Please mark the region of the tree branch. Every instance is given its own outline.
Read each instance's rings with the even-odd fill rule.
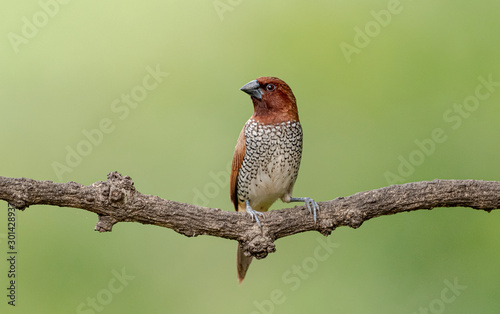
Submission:
[[[364,222],[375,217],[422,209],[432,209],[436,207],[468,207],[488,211],[500,208],[500,182],[494,181],[460,180],[443,180],[425,181],[391,186],[319,203],[320,209],[316,225],[304,206],[271,211],[265,214],[261,229],[244,213],[240,213],[176,202],[149,195],[145,195],[137,191],[131,178],[115,172],[107,174],[109,179],[86,186],[74,182],[62,183],[54,183],[50,181],[37,181],[32,179],[0,177],[0,199],[6,201],[21,210],[33,205],[49,205],[78,208],[97,213],[99,218],[94,230],[102,232],[111,231],[114,224],[121,222],[136,222],[169,228],[188,237],[202,235],[209,235],[238,241],[243,244],[244,251],[258,258],[263,258],[275,250],[274,240],[302,232],[316,230],[327,237],[336,227],[347,226],[357,229]]]

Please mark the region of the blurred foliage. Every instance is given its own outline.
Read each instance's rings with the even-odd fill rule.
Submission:
[[[473,103],[481,78],[500,82],[498,1],[440,1],[236,1],[71,1],[65,5],[53,0],[4,2],[0,11],[2,41],[0,45],[1,152],[0,175],[87,184],[106,179],[106,173],[116,170],[133,178],[138,191],[168,199],[230,210],[227,169],[239,131],[252,112],[251,100],[238,89],[256,76],[275,75],[289,83],[297,98],[305,135],[303,160],[294,195],[309,196],[322,201],[388,185],[387,172],[398,175],[401,183],[439,178],[499,180],[500,88],[495,85],[487,97]],[[100,313],[306,313],[314,309],[314,313],[418,313],[423,309],[449,313],[496,313],[499,307],[500,214],[459,208],[437,209],[374,219],[357,230],[339,228],[327,239],[338,246],[321,261],[316,255],[322,235],[310,232],[279,240],[276,253],[252,264],[244,284],[237,286],[235,263],[236,243],[205,236],[189,239],[167,229],[120,222],[108,235],[94,232],[95,214],[68,208],[34,206],[18,215],[18,298],[15,310],[2,298],[1,313],[94,313],[89,301],[95,298]],[[52,164],[65,164],[69,148],[87,154],[58,176]],[[143,86],[150,70],[157,69],[168,74],[150,91]],[[424,149],[417,145],[431,138],[435,129],[440,129],[447,139]],[[7,204],[2,203],[0,238],[4,252]],[[98,136],[95,132],[102,120],[111,121],[112,131]],[[2,286],[7,286],[7,263],[1,262],[0,274]],[[342,42],[359,50],[346,58],[341,48]],[[142,101],[127,106],[122,97],[132,93]],[[446,285],[455,281],[466,288],[455,294]],[[124,271],[131,279],[121,286],[115,274]],[[94,134],[94,144],[85,147],[86,134]],[[405,170],[400,164],[411,159],[416,163]],[[287,207],[279,202],[273,208]]]

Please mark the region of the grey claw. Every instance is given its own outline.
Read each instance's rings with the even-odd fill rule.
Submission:
[[[252,209],[250,205],[248,199],[246,202],[246,211],[250,216],[253,219],[251,220],[255,220],[258,226],[261,228],[261,224],[259,219],[258,218],[259,215],[263,217],[265,215],[261,212],[255,211],[256,210]]]
[[[290,202],[304,202],[306,207],[308,210],[313,216],[314,222],[316,226],[317,218],[317,212],[319,212],[319,206],[316,201],[315,201],[311,198],[307,197],[304,197],[300,198],[291,198]]]
[[[305,202],[306,204],[306,206],[311,214],[313,214],[313,218],[316,225],[317,219],[317,213],[319,210],[319,205],[311,198],[306,198]]]

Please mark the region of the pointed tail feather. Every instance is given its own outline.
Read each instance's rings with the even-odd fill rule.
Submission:
[[[238,243],[237,254],[237,266],[238,278],[240,285],[241,283],[245,277],[247,271],[253,258],[252,256],[246,257],[243,253],[243,251],[240,245]]]

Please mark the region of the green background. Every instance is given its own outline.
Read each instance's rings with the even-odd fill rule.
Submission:
[[[232,210],[228,190],[228,167],[240,129],[252,113],[251,100],[238,88],[259,76],[276,75],[290,84],[297,98],[304,132],[304,152],[295,194],[323,201],[389,185],[387,171],[400,176],[402,182],[441,179],[499,180],[500,88],[495,86],[489,96],[461,115],[453,107],[474,96],[481,77],[500,82],[499,1],[373,1],[125,1],[71,1],[65,5],[45,0],[53,16],[46,19],[38,1],[4,2],[0,15],[0,110],[1,175],[59,182],[75,181],[87,185],[104,179],[111,170],[131,176],[138,191],[172,200]],[[78,209],[34,205],[17,215],[17,307],[7,306],[6,202],[0,202],[1,288],[0,313],[93,313],[87,302],[100,296],[102,313],[418,313],[426,309],[431,313],[497,313],[500,306],[500,212],[487,213],[466,208],[440,208],[372,219],[356,230],[344,227],[334,231],[329,240],[338,247],[320,261],[315,256],[321,235],[312,231],[276,241],[277,252],[260,261],[254,261],[242,286],[237,284],[235,264],[236,242],[204,236],[189,239],[168,229],[134,223],[119,223],[111,233],[100,234],[93,231],[97,215]],[[52,163],[65,163],[68,147],[74,149],[85,140],[84,132],[98,128],[101,119],[110,119],[113,127],[70,172],[57,176]],[[149,66],[170,74],[123,118],[111,109],[113,101],[141,87]],[[443,130],[446,140],[424,154],[415,141],[427,140],[435,129]],[[11,44],[12,33],[22,37],[23,24],[37,17],[37,33],[20,45]],[[365,25],[370,35],[348,61],[340,44],[355,45],[357,27],[365,32]],[[400,160],[412,156],[419,164],[400,173]],[[129,279],[124,286],[114,277],[124,269]],[[394,5],[399,12],[388,15],[379,12]],[[456,281],[461,287],[455,294],[447,286]],[[278,201],[272,208],[287,207]],[[303,274],[292,274],[300,266]]]

